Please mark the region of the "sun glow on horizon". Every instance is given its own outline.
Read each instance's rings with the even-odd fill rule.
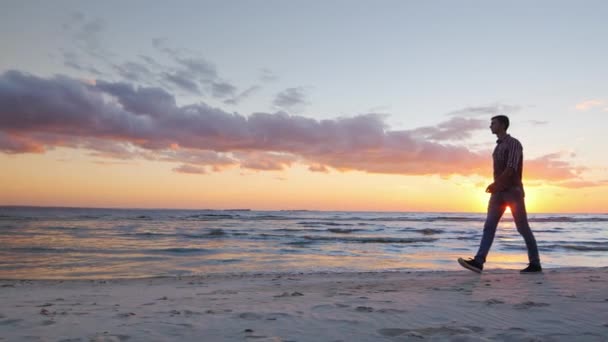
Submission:
[[[288,210],[297,209],[320,210],[426,212],[471,212],[482,213],[486,211],[490,194],[484,193],[487,178],[456,176],[451,177],[374,174],[356,171],[310,172],[305,165],[296,165],[281,171],[254,171],[235,168],[203,175],[182,174],[172,171],[172,163],[153,161],[126,161],[122,163],[101,164],[84,151],[60,148],[45,153],[13,156],[0,155],[0,162],[7,167],[0,177],[0,205],[18,205],[139,208],[210,209],[245,208],[265,210]],[[551,212],[603,212],[599,204],[605,201],[605,192],[597,189],[594,194],[584,194],[567,189],[560,189],[544,186],[527,186],[526,191],[526,205],[529,213]],[[577,200],[569,201],[567,194]]]

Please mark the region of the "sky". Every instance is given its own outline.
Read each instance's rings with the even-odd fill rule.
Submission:
[[[608,46],[604,42],[608,34],[606,1],[145,1],[4,1],[0,13],[0,205],[150,208],[399,211],[484,212],[489,196],[483,191],[492,180],[492,152],[497,138],[488,130],[491,116],[505,113],[512,121],[508,132],[524,146],[524,179],[528,212],[605,213],[608,200],[608,160],[605,156],[604,130],[608,123]]]

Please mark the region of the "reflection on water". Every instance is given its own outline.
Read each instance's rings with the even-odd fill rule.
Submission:
[[[168,276],[215,273],[252,272],[368,271],[421,269],[428,270],[447,270],[458,269],[455,258],[473,256],[481,237],[484,214],[284,211],[277,212],[235,211],[68,209],[31,208],[0,208],[0,278],[26,279],[47,278],[100,278]],[[608,215],[530,215],[531,226],[538,240],[544,267],[581,266],[605,266],[608,261]],[[522,268],[527,262],[525,246],[508,215],[501,224],[488,259],[487,268]]]

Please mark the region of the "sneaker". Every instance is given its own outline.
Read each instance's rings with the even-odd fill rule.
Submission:
[[[542,268],[541,265],[536,264],[529,264],[526,268],[520,271],[520,273],[538,273],[542,272]]]
[[[462,258],[458,258],[458,263],[465,268],[477,273],[481,273],[483,269],[483,265],[471,258],[470,258],[466,260]]]

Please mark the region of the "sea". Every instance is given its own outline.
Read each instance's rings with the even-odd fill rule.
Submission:
[[[0,279],[104,279],[189,276],[219,274],[350,272],[437,271],[461,269],[455,260],[459,257],[469,257],[475,255],[482,233],[485,214],[468,213],[310,211],[306,210],[260,211],[243,209],[223,210],[190,210],[0,207]],[[608,214],[529,214],[529,221],[537,240],[544,268],[583,267],[608,267]],[[526,247],[508,212],[500,223],[485,269],[520,269],[527,265]]]

